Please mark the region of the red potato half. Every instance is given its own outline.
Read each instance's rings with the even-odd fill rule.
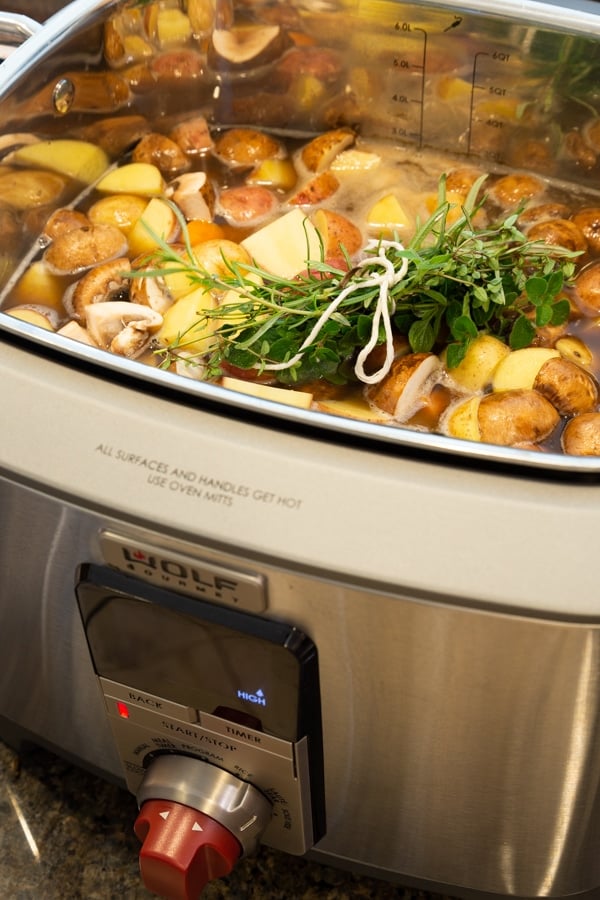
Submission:
[[[272,217],[277,211],[279,207],[279,202],[275,194],[266,187],[258,185],[242,185],[223,190],[218,197],[215,208],[215,212],[225,218],[228,223],[235,225],[257,225]]]
[[[345,251],[349,256],[353,256],[360,251],[364,243],[361,231],[351,220],[337,212],[325,209],[318,209],[310,219],[323,239],[324,254],[326,258],[339,257],[341,252]]]
[[[345,128],[340,128],[323,133],[304,146],[300,153],[300,161],[308,172],[317,174],[325,171],[331,164],[334,158],[342,151],[354,143],[355,135],[352,130]]]

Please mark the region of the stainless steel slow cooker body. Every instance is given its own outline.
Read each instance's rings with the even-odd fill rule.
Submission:
[[[75,574],[81,563],[112,564],[106,548],[121,540],[168,562],[199,560],[227,571],[250,573],[266,585],[261,617],[298,626],[318,648],[322,707],[326,829],[312,852],[322,861],[369,871],[384,878],[459,893],[474,891],[517,896],[564,896],[591,891],[600,885],[597,839],[600,793],[598,755],[600,619],[594,581],[598,520],[597,461],[551,458],[532,466],[529,453],[467,447],[451,440],[339,422],[287,410],[81,349],[1,315],[2,440],[0,446],[0,736],[15,743],[35,740],[119,781],[125,778],[74,600]],[[479,4],[482,13],[458,5],[365,3],[351,9],[297,7],[338,35],[340,18],[369,54],[389,42],[390,77],[405,57],[396,51],[399,33],[423,50],[453,42],[463,22],[493,44],[462,61],[487,86],[507,90],[507,80],[497,81],[512,54],[582,42],[591,52],[598,29],[594,3],[568,10],[568,40],[561,25],[567,12],[552,4]],[[3,65],[5,130],[44,125],[52,135],[115,110],[60,114],[47,106],[65,73],[101,65],[102,23],[118,4],[76,2],[53,18]],[[376,128],[402,128],[405,141],[429,143],[417,71],[409,92],[396,86],[386,101],[394,108],[410,98],[410,119],[399,126],[386,109]],[[456,118],[465,151],[477,136],[468,130],[470,104]],[[160,91],[144,99],[161,109]],[[503,153],[504,139],[489,152]]]

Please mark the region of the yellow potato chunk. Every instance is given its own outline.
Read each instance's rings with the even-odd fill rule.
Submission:
[[[307,392],[297,390],[281,388],[254,382],[247,381],[227,376],[223,376],[221,383],[223,387],[263,399],[294,406],[298,408],[309,409],[312,403],[313,395]]]
[[[321,247],[318,232],[314,226],[298,208],[262,228],[242,241],[242,245],[261,268],[285,278],[290,278],[307,268],[307,260],[319,260],[321,252]]]
[[[125,194],[133,194],[144,197],[158,196],[162,193],[165,186],[161,172],[157,167],[149,163],[130,163],[114,169],[104,176],[97,185],[97,190],[103,193],[112,194],[120,193]]]
[[[19,307],[17,308],[13,308],[6,311],[10,316],[41,328],[45,330],[54,331],[54,329],[47,316],[37,310],[27,308]]]
[[[369,422],[384,423],[389,423],[392,417],[367,403],[364,399],[358,398],[351,398],[349,399],[323,399],[316,401],[316,409],[326,413]]]
[[[25,145],[16,150],[12,158],[17,163],[28,166],[35,166],[56,172],[87,184],[93,184],[106,171],[110,164],[108,156],[102,148],[93,143],[71,139],[56,139]]]
[[[557,350],[539,347],[527,347],[527,348],[511,351],[498,365],[494,373],[492,385],[494,391],[525,389],[532,389],[541,367],[549,360],[561,356]]]
[[[200,287],[180,298],[164,314],[162,326],[157,335],[157,339],[164,345],[170,345],[177,342],[179,348],[187,353],[200,354],[209,352],[214,344],[213,334],[222,322],[217,318],[203,318],[203,310],[213,310],[216,306],[216,302],[211,292]]]
[[[166,45],[186,42],[192,35],[192,29],[190,20],[186,14],[177,8],[167,8],[165,9],[159,9],[157,19],[156,27],[158,40],[162,46]]]
[[[510,352],[508,346],[498,339],[490,335],[479,335],[469,346],[464,358],[459,365],[449,371],[452,378],[456,383],[467,390],[475,392],[481,391],[490,383],[493,373],[499,364]]]
[[[28,169],[20,170],[9,170],[3,173],[0,168],[0,201],[15,209],[22,210],[27,210],[49,205],[58,201],[65,188],[66,184],[64,177],[51,172]]]
[[[127,194],[114,194],[102,198],[92,205],[88,211],[88,218],[95,224],[108,224],[118,227],[124,234],[128,234],[147,207],[147,199],[137,195]]]
[[[152,198],[147,204],[146,208],[129,233],[128,238],[130,252],[135,256],[155,251],[159,245],[159,238],[168,243],[174,241],[179,232],[179,224],[173,208],[168,204],[159,198]]]
[[[371,231],[389,233],[396,231],[401,232],[412,228],[414,223],[395,195],[390,193],[378,200],[369,211],[367,215],[367,225]]]
[[[14,299],[20,304],[37,304],[41,303],[64,314],[62,300],[66,285],[65,279],[50,272],[42,261],[34,261],[24,272],[15,288]]]
[[[291,159],[282,159],[272,158],[261,161],[255,170],[247,177],[246,182],[250,184],[262,185],[284,191],[290,190],[295,186],[297,179],[297,174]]]

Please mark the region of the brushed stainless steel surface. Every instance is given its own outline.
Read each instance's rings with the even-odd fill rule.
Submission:
[[[256,852],[261,834],[268,824],[272,813],[271,804],[256,788],[225,771],[198,759],[176,755],[157,757],[149,766],[137,794],[137,800],[140,807],[148,800],[157,799],[174,801],[196,809],[220,823],[234,835],[242,847],[243,856]]]
[[[599,626],[592,622],[562,622],[459,607],[439,596],[438,602],[425,602],[399,589],[397,596],[353,588],[339,571],[319,580],[290,567],[259,565],[272,586],[271,615],[292,622],[311,635],[320,652],[328,830],[317,850],[379,873],[396,873],[438,884],[525,896],[566,895],[600,885],[597,837],[600,803],[598,711],[600,707]],[[103,527],[129,533],[125,522],[79,509],[3,479],[0,494],[3,513],[0,547],[0,631],[4,656],[0,715],[73,757],[119,777],[120,766],[75,609],[73,582],[76,563],[98,557],[97,536]],[[159,536],[131,524],[130,533],[156,543]]]

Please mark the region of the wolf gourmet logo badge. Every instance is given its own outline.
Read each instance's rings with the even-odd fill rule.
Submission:
[[[166,549],[140,541],[131,544],[131,539],[108,530],[100,533],[101,548],[105,562],[114,568],[142,580],[189,595],[254,612],[260,612],[266,608],[266,580],[263,575],[208,560],[181,554],[172,554]]]
[[[197,593],[209,593],[220,597],[223,592],[235,593],[239,583],[233,579],[207,569],[185,564],[178,560],[161,557],[152,553],[146,553],[140,549],[123,546],[121,550],[126,567],[132,571],[136,571],[139,566],[144,567],[146,575],[155,574],[160,581],[167,585],[181,587],[194,588]]]

